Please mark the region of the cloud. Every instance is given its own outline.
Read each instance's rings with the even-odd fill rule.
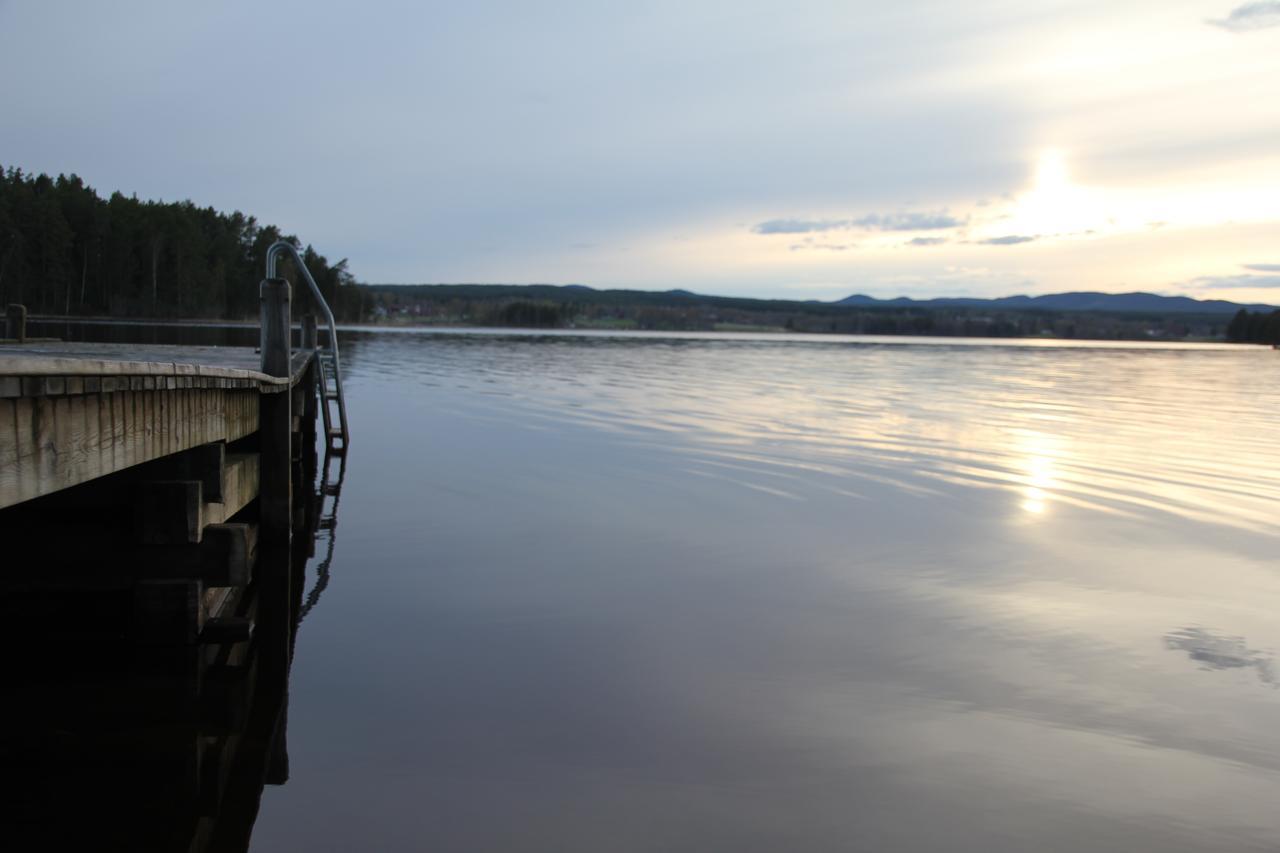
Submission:
[[[855,228],[884,231],[918,231],[947,229],[964,225],[966,221],[951,215],[945,210],[934,212],[901,212],[886,214],[872,213],[856,219],[775,219],[759,223],[751,228],[754,233],[767,235],[778,234],[805,234]]]
[[[930,246],[943,244],[948,242],[947,238],[939,237],[917,237],[908,241],[906,245],[913,246]]]
[[[1261,276],[1244,274],[1227,276],[1202,276],[1190,280],[1187,285],[1195,288],[1208,290],[1229,289],[1280,289],[1280,275],[1267,275]]]
[[[853,225],[875,230],[894,231],[938,230],[957,227],[965,223],[944,210],[932,213],[902,212],[891,214],[871,214],[852,221]]]
[[[1242,264],[1242,267],[1247,270],[1258,272],[1280,272],[1280,264]]]
[[[1207,23],[1232,32],[1244,32],[1280,26],[1280,0],[1263,0],[1259,2],[1249,2],[1234,9],[1223,19],[1209,19]]]
[[[804,243],[794,244],[789,247],[790,251],[808,251],[812,250],[825,251],[846,251],[857,248],[856,244],[818,243],[809,241]]]
[[[1186,627],[1169,633],[1164,638],[1165,648],[1186,652],[1191,660],[1195,662],[1203,669],[1211,670],[1254,669],[1263,682],[1274,685],[1276,681],[1273,660],[1270,655],[1248,648],[1242,638],[1218,634],[1199,627]]]
[[[1034,236],[1018,235],[1007,235],[976,241],[979,245],[1013,245],[1031,242],[1038,238]]]
[[[846,220],[810,220],[788,219],[776,219],[760,223],[754,226],[752,230],[758,234],[794,234],[822,232],[846,228],[850,223]]]

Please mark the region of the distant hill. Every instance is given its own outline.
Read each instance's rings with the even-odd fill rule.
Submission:
[[[364,285],[359,288],[366,315],[376,322],[464,326],[626,329],[681,331],[778,331],[882,335],[887,334],[947,336],[1082,338],[1105,340],[1223,340],[1241,308],[1253,310],[1255,318],[1272,315],[1271,307],[1141,293],[1115,294],[1084,292],[998,298],[880,299],[857,294],[835,302],[803,301],[703,295],[679,288],[666,291],[598,290],[583,285],[423,284],[419,285]]]
[[[1020,295],[990,299],[970,298],[940,298],[917,300],[906,297],[883,299],[857,294],[838,300],[833,304],[860,307],[916,307],[923,308],[946,307],[988,308],[1002,310],[1037,309],[1061,311],[1085,311],[1210,314],[1234,314],[1243,308],[1252,311],[1273,311],[1276,306],[1257,304],[1241,304],[1223,300],[1200,300],[1179,296],[1164,296],[1143,292],[1134,292],[1117,294],[1085,291],[1035,296]]]
[[[1242,309],[1267,312],[1277,309],[1274,305],[1237,303],[1224,300],[1202,300],[1181,296],[1163,296],[1146,292],[1112,293],[1082,291],[1034,296],[1022,295],[995,298],[951,297],[916,299],[904,296],[884,300],[859,293],[831,302],[703,295],[686,289],[660,291],[642,291],[619,289],[597,289],[581,284],[558,285],[542,284],[496,284],[434,284],[400,285],[378,284],[363,285],[368,291],[409,296],[456,297],[476,299],[517,298],[604,303],[683,304],[692,303],[750,308],[782,308],[787,306],[918,309],[955,308],[1008,311],[1029,310],[1080,312],[1133,312],[1156,315],[1183,314],[1212,315],[1233,314]]]

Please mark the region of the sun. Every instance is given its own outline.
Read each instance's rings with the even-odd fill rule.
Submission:
[[[1066,161],[1066,155],[1059,149],[1049,149],[1041,153],[1036,168],[1036,192],[1051,195],[1069,189],[1070,185]]]
[[[1074,184],[1071,179],[1066,152],[1058,148],[1050,148],[1041,152],[1036,159],[1033,184],[1029,191],[1016,198],[1011,214],[1006,226],[1021,235],[1039,238],[1073,236],[1090,232],[1101,225],[1096,194],[1087,188]]]

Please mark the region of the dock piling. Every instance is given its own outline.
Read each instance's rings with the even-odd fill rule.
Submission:
[[[260,403],[260,449],[261,471],[259,493],[263,541],[279,541],[281,535],[287,538],[290,524],[291,393],[286,389],[282,392],[262,395]],[[269,279],[262,280],[260,289],[261,335],[261,371],[272,376],[289,376],[291,349],[290,332],[290,285],[285,279]]]
[[[5,337],[23,344],[26,339],[26,330],[27,310],[25,306],[21,304],[12,303],[7,306],[6,315]]]

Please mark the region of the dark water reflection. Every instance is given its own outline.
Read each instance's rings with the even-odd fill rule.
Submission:
[[[804,339],[352,333],[343,337],[353,442],[331,584],[299,634],[289,701],[290,784],[266,791],[254,833],[254,850],[778,851],[1274,850],[1280,842],[1280,695],[1272,679],[1280,587],[1280,439],[1272,423],[1280,395],[1276,353],[1266,349],[1000,345]]]
[[[303,449],[294,466],[292,539],[258,537],[252,582],[246,587],[204,589],[194,581],[209,564],[185,565],[180,549],[161,559],[136,559],[130,494],[135,483],[177,471],[162,459],[19,505],[0,515],[0,535],[10,564],[0,581],[0,638],[13,653],[6,669],[0,731],[0,821],[8,848],[16,850],[241,853],[248,848],[264,785],[285,785],[289,777],[287,730],[288,675],[299,622],[318,605],[326,588],[336,539],[336,513],[344,467],[342,458],[320,457]],[[93,541],[92,557],[50,558],[53,537]],[[197,600],[210,605],[216,620],[192,624]],[[232,518],[253,523],[257,509],[251,504]]]
[[[1280,696],[1268,679],[1280,592],[1275,553],[1280,493],[1280,442],[1270,420],[1280,397],[1274,353],[1263,350],[987,346],[353,333],[346,342],[354,446],[333,590],[306,627],[292,682],[290,786],[267,792],[254,849],[623,850],[1273,850],[1280,839]]]

